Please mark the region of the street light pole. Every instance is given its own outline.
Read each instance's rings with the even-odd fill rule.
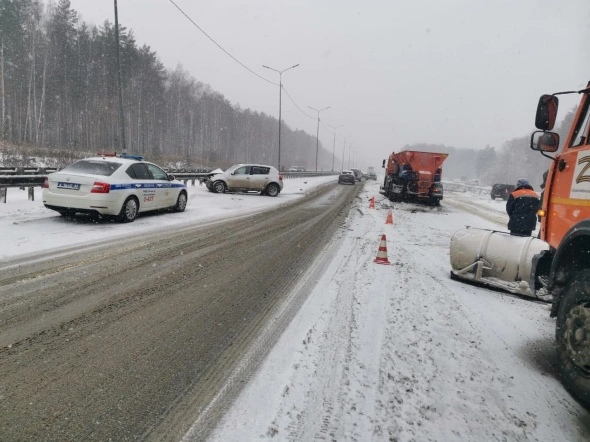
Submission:
[[[334,130],[334,134],[333,149],[333,155],[332,168],[331,170],[333,173],[334,169],[335,149],[336,131],[339,128],[343,127],[345,125],[342,125],[335,127],[331,125],[327,125],[330,127]]]
[[[281,170],[281,122],[282,114],[281,116],[282,104],[282,73],[286,71],[294,68],[300,65],[298,64],[295,65],[280,71],[270,67],[263,65],[263,67],[276,72],[279,73],[279,122],[278,145],[278,167],[279,173]]]
[[[342,163],[341,170],[344,170],[344,166],[345,152],[346,139],[350,137],[350,135],[344,138],[343,145]]]
[[[122,83],[122,78],[121,71],[119,34],[118,17],[118,13],[117,0],[114,0],[115,24],[116,55],[117,59],[117,69],[118,87],[119,103],[120,125],[121,142],[121,146],[123,153],[126,153],[125,128],[125,122],[123,106]]]
[[[318,110],[310,106],[307,107],[317,112],[317,120],[318,120],[317,124],[316,143],[316,155],[315,170],[317,173],[318,169],[318,163],[319,143],[319,131],[320,117],[320,113],[321,111],[329,109],[331,106],[326,107]]]

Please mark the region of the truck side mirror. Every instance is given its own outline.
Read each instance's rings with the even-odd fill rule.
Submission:
[[[560,138],[558,134],[553,132],[536,131],[532,133],[531,139],[530,146],[532,150],[544,152],[556,152],[559,147]]]
[[[382,164],[382,168],[385,168],[386,160],[384,159]]]
[[[556,119],[559,102],[558,98],[553,95],[544,95],[540,97],[537,109],[535,120],[535,124],[536,128],[545,131],[553,129]]]

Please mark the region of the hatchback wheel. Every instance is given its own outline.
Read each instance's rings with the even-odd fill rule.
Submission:
[[[139,207],[139,203],[135,197],[128,197],[125,201],[118,216],[118,221],[125,223],[133,222],[137,218]]]
[[[213,191],[216,193],[224,193],[226,190],[226,186],[224,182],[222,181],[217,181],[213,183]]]
[[[275,197],[279,194],[280,190],[279,186],[273,182],[266,187],[266,193],[268,196]]]

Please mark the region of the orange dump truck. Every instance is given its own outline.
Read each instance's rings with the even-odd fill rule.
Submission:
[[[452,268],[451,277],[490,286],[511,292],[552,302],[551,316],[556,317],[556,346],[562,382],[585,406],[590,408],[590,82],[586,89],[545,95],[540,98],[534,123],[539,130],[531,135],[531,148],[552,159],[546,178],[541,208],[538,213],[541,220],[540,238],[511,236],[509,233],[470,228],[456,232],[451,240],[450,256]],[[552,131],[555,123],[558,107],[558,95],[578,93],[582,98],[571,126],[559,152],[560,136]],[[547,154],[558,152],[552,156]]]
[[[390,201],[423,202],[438,206],[443,198],[443,187],[441,182],[442,172],[442,164],[449,154],[440,153],[413,151],[403,151],[398,153],[392,153],[387,160],[383,160],[383,167],[386,168],[384,183],[380,193],[388,197]]]

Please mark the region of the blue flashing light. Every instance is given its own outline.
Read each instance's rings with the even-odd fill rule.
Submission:
[[[144,159],[144,157],[140,155],[130,154],[124,153],[126,154],[120,154],[119,156],[120,158],[131,159],[139,161],[143,161]]]

